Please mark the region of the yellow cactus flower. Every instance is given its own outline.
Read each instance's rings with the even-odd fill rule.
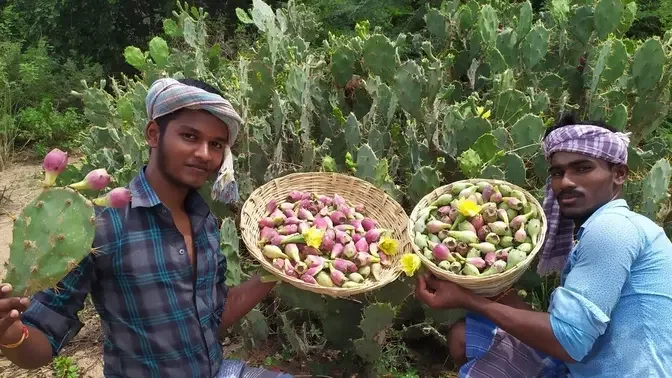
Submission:
[[[491,115],[491,114],[490,110],[485,111],[485,108],[483,107],[477,107],[477,112],[478,116],[484,119],[489,119]]]
[[[323,236],[324,236],[325,230],[319,229],[314,226],[309,229],[305,231],[303,235],[304,235],[305,241],[307,245],[314,248],[319,249],[320,245],[321,245]]]
[[[413,276],[416,271],[420,268],[421,262],[420,257],[413,253],[409,253],[402,256],[401,261],[402,269],[404,273],[408,276]]]
[[[396,254],[398,250],[398,241],[387,237],[382,237],[378,245],[379,250],[383,251],[386,255],[391,256]]]
[[[460,213],[466,217],[473,217],[479,214],[481,210],[481,206],[474,201],[469,199],[460,199],[458,201],[457,208]]]

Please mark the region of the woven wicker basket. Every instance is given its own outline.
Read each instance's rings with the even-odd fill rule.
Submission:
[[[378,289],[396,280],[401,272],[401,256],[406,253],[413,253],[410,240],[407,233],[408,217],[401,205],[380,189],[365,181],[355,177],[334,173],[311,172],[290,174],[271,181],[256,189],[243,205],[240,225],[243,240],[252,256],[259,261],[264,268],[285,282],[301,289],[334,297],[346,297]],[[330,196],[338,194],[353,204],[364,204],[366,215],[377,221],[379,227],[393,230],[392,237],[400,243],[397,254],[389,258],[390,266],[383,266],[378,282],[368,278],[362,285],[355,288],[327,287],[307,283],[297,278],[287,276],[264,257],[262,251],[257,245],[260,231],[257,221],[264,216],[265,206],[270,200],[283,201],[292,190],[307,191]]]
[[[528,268],[543,244],[547,230],[547,220],[542,207],[537,200],[521,187],[502,180],[484,179],[469,179],[455,182],[452,184],[465,182],[476,183],[485,181],[493,185],[505,184],[524,193],[528,201],[537,207],[541,222],[541,228],[537,245],[533,249],[527,256],[528,257],[514,268],[502,273],[483,277],[459,275],[442,269],[425,257],[420,248],[413,242],[415,234],[413,230],[414,223],[417,219],[419,211],[426,207],[444,193],[450,192],[451,184],[439,187],[421,199],[414,208],[409,218],[408,234],[411,239],[412,248],[419,257],[425,266],[439,278],[450,281],[470,290],[477,295],[488,297],[496,295],[505,291],[518,281]]]

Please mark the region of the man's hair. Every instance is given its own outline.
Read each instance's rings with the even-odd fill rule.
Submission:
[[[601,127],[611,131],[616,132],[615,128],[605,122],[601,121],[583,120],[579,120],[577,116],[573,113],[563,113],[556,124],[546,129],[543,140],[553,131],[559,128],[567,126],[580,124],[587,125],[591,125]]]
[[[199,88],[211,93],[216,94],[223,97],[223,94],[218,90],[212,86],[206,83],[196,79],[185,78],[177,80],[177,81],[183,84]],[[155,120],[159,127],[159,130],[163,136],[165,129],[170,121],[175,119],[184,109],[179,109],[175,111],[159,117]]]

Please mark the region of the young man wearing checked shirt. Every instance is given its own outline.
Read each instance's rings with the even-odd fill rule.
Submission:
[[[149,122],[144,133],[151,152],[149,162],[128,185],[133,199],[127,207],[119,209],[97,209],[96,233],[93,246],[99,252],[87,256],[58,284],[58,291],[47,289],[37,293],[31,298],[10,297],[12,288],[5,284],[0,288],[0,347],[5,357],[21,368],[34,369],[48,364],[82,327],[77,315],[83,307],[86,296],[90,294],[100,317],[104,336],[104,377],[109,378],[240,378],[279,378],[292,376],[248,367],[241,361],[223,360],[220,335],[244,316],[270,292],[275,283],[262,283],[258,275],[236,287],[225,287],[226,260],[219,250],[220,240],[218,222],[197,190],[214,174],[219,174],[212,191],[214,199],[228,201],[237,198],[230,147],[235,141],[241,120],[231,105],[212,87],[194,80],[159,79],[149,89],[146,101]]]

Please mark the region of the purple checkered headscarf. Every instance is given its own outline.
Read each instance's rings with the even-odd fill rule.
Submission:
[[[628,159],[629,133],[612,132],[602,127],[590,125],[570,125],[554,129],[544,140],[543,149],[546,161],[550,162],[553,153],[562,151],[582,154],[616,164],[626,164]],[[573,236],[574,224],[572,220],[564,217],[560,214],[559,205],[550,185],[551,179],[549,176],[546,183],[545,194],[543,206],[548,222],[548,231],[536,271],[542,276],[555,272],[561,272],[565,265],[568,256],[573,246]]]

